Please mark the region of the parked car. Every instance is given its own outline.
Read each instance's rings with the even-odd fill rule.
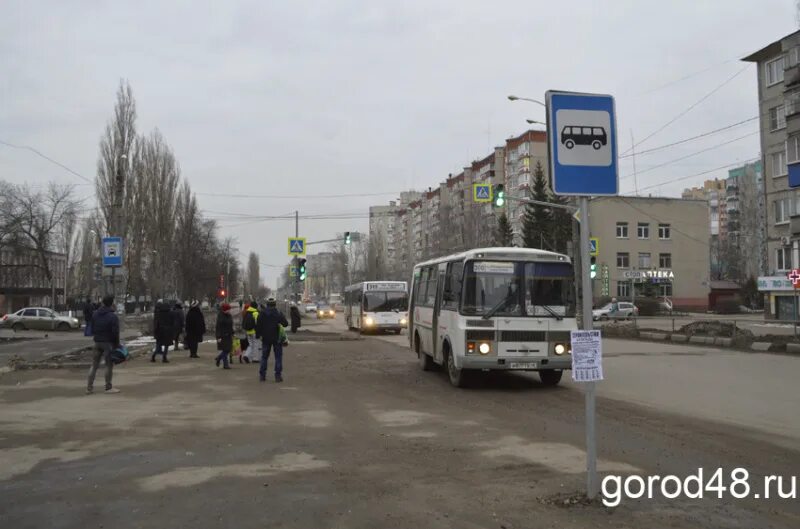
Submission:
[[[30,329],[67,331],[80,328],[80,321],[76,318],[69,316],[62,316],[58,315],[50,309],[46,308],[33,307],[31,308],[23,308],[12,314],[5,315],[2,320],[3,326],[11,328],[16,331]]]
[[[618,308],[617,312],[612,312],[612,303],[609,303],[598,309],[593,309],[593,320],[628,319],[638,316],[638,308],[629,302],[617,302]]]
[[[317,310],[317,305],[312,303],[310,303],[305,305],[305,313],[315,313]]]
[[[317,308],[317,318],[320,319],[326,319],[324,318],[335,319],[335,310],[328,305],[324,304],[320,304]]]

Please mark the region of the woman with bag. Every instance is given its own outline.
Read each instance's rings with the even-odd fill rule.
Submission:
[[[185,321],[185,340],[190,352],[190,358],[199,358],[197,353],[199,344],[203,341],[203,336],[206,332],[206,323],[202,312],[197,301],[193,301],[187,313]]]

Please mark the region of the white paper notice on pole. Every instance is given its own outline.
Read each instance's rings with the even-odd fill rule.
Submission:
[[[603,380],[601,334],[600,330],[575,330],[571,331],[572,361],[572,377],[575,382],[589,382]]]

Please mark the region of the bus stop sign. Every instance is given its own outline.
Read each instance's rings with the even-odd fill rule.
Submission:
[[[550,173],[555,194],[581,196],[618,195],[618,150],[616,132],[615,102],[612,96],[569,92],[547,91],[546,96],[548,123],[548,144]]]

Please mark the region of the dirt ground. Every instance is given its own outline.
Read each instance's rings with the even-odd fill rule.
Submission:
[[[123,393],[84,395],[85,372],[74,370],[11,372],[0,376],[0,527],[27,528],[349,528],[692,528],[800,528],[799,500],[676,499],[626,500],[618,508],[569,501],[584,489],[583,395],[567,387],[545,388],[534,375],[493,374],[465,390],[452,389],[443,373],[422,373],[408,349],[370,337],[361,341],[294,342],[285,352],[284,383],[259,383],[256,366],[236,364],[229,372],[213,367],[211,346],[205,344],[197,361],[176,353],[168,365],[137,359],[115,370],[114,383]],[[602,398],[597,402],[601,473],[686,475],[704,469],[745,467],[753,474],[800,475],[800,452],[757,440],[747,430],[673,415]]]

